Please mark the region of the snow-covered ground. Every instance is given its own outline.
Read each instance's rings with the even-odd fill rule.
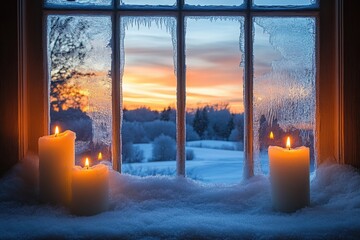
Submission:
[[[198,146],[196,147],[187,147],[187,149],[193,150],[195,155],[195,159],[186,161],[186,167],[187,175],[191,178],[205,182],[230,183],[237,183],[241,181],[244,161],[243,152],[241,151],[219,149],[223,146],[231,146],[235,143],[223,141],[197,141],[195,142],[191,142],[186,145],[191,146]],[[129,172],[140,175],[146,175],[147,172],[171,175],[175,175],[176,171],[176,161],[151,162],[147,161],[152,157],[152,144],[134,144],[144,151],[145,162],[141,163],[124,164],[123,167],[124,172]]]
[[[201,140],[197,141],[188,141],[186,144],[186,146],[192,147],[205,148],[222,149],[231,150],[236,150],[237,148],[238,143],[236,142],[227,141],[211,140]]]
[[[270,184],[267,176],[258,175],[246,181],[239,182],[234,185],[208,184],[181,177],[168,177],[152,176],[142,178],[110,171],[110,191],[111,205],[110,210],[91,217],[76,217],[63,207],[39,204],[34,190],[36,175],[36,158],[30,158],[24,163],[19,164],[0,180],[0,239],[210,239],[355,239],[360,239],[360,174],[351,167],[331,164],[320,167],[311,183],[311,205],[292,214],[287,214],[273,211],[271,205]]]
[[[209,140],[197,141],[187,142],[186,148],[194,151],[195,159],[186,161],[186,171],[188,177],[197,180],[208,183],[226,183],[233,184],[238,183],[242,180],[244,161],[244,152],[235,150],[238,143],[234,142]],[[152,144],[134,144],[144,152],[145,162],[139,163],[123,164],[123,171],[126,173],[130,173],[141,176],[152,175],[176,175],[176,161],[152,162],[148,160],[152,158]],[[261,169],[264,174],[268,174],[268,159],[266,155],[261,156]]]

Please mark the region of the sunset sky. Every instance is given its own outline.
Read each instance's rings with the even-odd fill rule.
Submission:
[[[230,20],[211,21],[207,19],[187,19],[186,42],[186,70],[187,108],[193,108],[207,104],[228,103],[233,112],[243,112],[243,69],[240,65],[242,55],[239,45],[239,38],[242,18],[237,17]],[[127,28],[125,35],[125,69],[123,79],[124,106],[130,109],[142,106],[148,106],[154,109],[160,110],[168,106],[176,107],[176,78],[174,73],[173,50],[171,34],[153,24],[150,28],[143,26],[135,26]]]
[[[237,113],[244,111],[243,100],[243,55],[239,45],[244,42],[243,25],[243,17],[215,17],[211,18],[201,17],[186,17],[186,36],[185,40],[186,58],[186,105],[189,110],[209,104],[228,104],[232,112]],[[257,109],[261,102],[265,102],[265,108],[269,108],[269,102],[280,101],[291,99],[301,102],[313,99],[315,74],[314,43],[314,18],[268,18],[258,17],[254,22],[254,98]],[[123,44],[124,69],[122,81],[123,91],[123,106],[130,110],[144,106],[152,109],[161,110],[170,106],[176,108],[176,78],[174,66],[174,45],[177,39],[172,40],[172,36],[176,31],[176,19],[169,17],[123,17],[121,21],[125,36],[120,40]],[[108,44],[111,40],[111,17],[100,16],[98,17],[77,17],[73,23],[75,28],[77,21],[87,20],[90,26],[88,31],[91,36],[91,44],[92,48],[87,55],[83,65],[93,71],[103,71],[107,73],[111,68],[112,51]],[[105,102],[104,98],[96,97],[99,90],[98,86],[85,85],[83,90],[88,92],[90,103],[95,105],[99,102]],[[110,80],[101,85],[106,87],[104,95],[111,97]],[[103,104],[109,105],[107,101]]]
[[[244,111],[243,100],[243,67],[239,39],[244,42],[242,31],[244,18],[240,17],[214,18],[216,19],[186,17],[186,24],[186,107],[191,109],[208,104],[227,103],[231,111],[237,113]],[[254,96],[256,101],[263,99],[281,101],[285,99],[308,99],[313,93],[314,67],[314,38],[313,31],[314,21],[310,18],[263,18],[254,22]],[[174,72],[173,47],[170,32],[166,31],[166,27],[160,27],[153,21],[151,25],[139,24],[127,24],[124,41],[125,53],[125,63],[123,81],[124,106],[129,109],[145,106],[158,110],[171,106],[176,107],[176,78]],[[271,38],[269,31],[274,32]]]

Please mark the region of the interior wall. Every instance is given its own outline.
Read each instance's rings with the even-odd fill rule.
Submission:
[[[18,20],[17,15],[18,1],[11,0],[13,1],[7,1],[6,6],[6,10],[0,14],[0,30],[1,34],[0,41],[0,54],[1,52],[0,63],[1,74],[0,81],[0,159],[0,176],[1,176],[18,161],[19,155],[18,126],[18,47],[18,30],[17,32]]]
[[[343,30],[344,37],[343,41],[344,45],[343,52],[344,56],[343,75],[344,79],[343,86],[344,92],[343,96],[344,112],[344,117],[343,121],[344,129],[344,162],[352,165],[360,169],[360,28],[358,25],[359,21],[358,16],[358,10],[360,6],[360,1],[351,1],[343,0],[344,15]]]
[[[45,91],[47,86],[45,79],[44,55],[43,44],[44,41],[43,36],[43,21],[42,6],[43,0],[24,0],[25,22],[24,26],[25,30],[26,40],[25,57],[27,86],[26,90],[27,96],[26,102],[27,114],[27,122],[28,126],[27,130],[28,152],[37,153],[38,149],[38,138],[47,134],[47,106],[46,95],[47,91]]]

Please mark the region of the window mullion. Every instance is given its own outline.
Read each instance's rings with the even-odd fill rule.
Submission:
[[[186,156],[185,152],[186,132],[186,123],[186,94],[185,63],[185,33],[184,16],[181,10],[183,5],[183,0],[178,1],[179,7],[179,12],[177,16],[177,72],[177,111],[176,118],[177,132],[176,136],[177,140],[177,159],[176,157],[177,165],[177,176],[185,176],[185,164]]]
[[[122,164],[121,159],[121,135],[122,113],[121,94],[122,90],[120,80],[120,53],[119,48],[120,44],[119,33],[120,30],[119,25],[119,18],[115,11],[112,16],[112,49],[113,53],[112,66],[112,130],[112,164],[115,171],[121,172],[121,168]]]
[[[253,37],[251,7],[252,1],[248,0],[247,5],[247,9],[245,17],[245,74],[244,94],[245,116],[245,120],[244,127],[245,125],[244,142],[244,154],[245,158],[244,167],[244,178],[249,178],[254,175],[253,136],[253,44],[252,40]]]

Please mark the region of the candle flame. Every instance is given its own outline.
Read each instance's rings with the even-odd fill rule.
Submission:
[[[286,148],[290,149],[291,147],[290,137],[287,137],[286,146]]]
[[[89,160],[90,159],[86,158],[85,162],[85,166],[88,170],[89,166]]]
[[[269,137],[270,139],[274,139],[274,135],[272,131],[271,130]]]
[[[100,151],[98,155],[98,160],[102,160],[103,158],[102,153]]]
[[[57,125],[55,128],[55,135],[56,137],[59,133],[59,127]]]

